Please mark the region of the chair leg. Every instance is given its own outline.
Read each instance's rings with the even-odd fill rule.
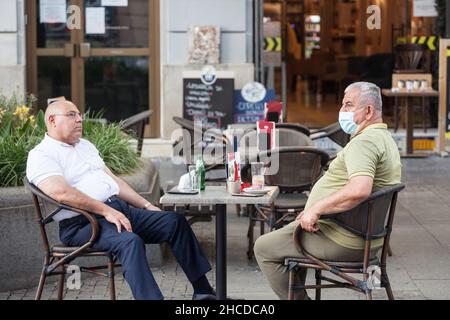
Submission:
[[[289,270],[289,276],[288,293],[288,300],[294,300],[294,290],[293,286],[295,285],[295,276],[296,272],[294,267],[293,269]]]
[[[241,205],[237,204],[239,205],[236,205],[236,209],[237,215],[239,218],[241,215]]]
[[[255,222],[252,218],[252,216],[251,215],[249,220],[248,237],[248,245],[247,256],[250,261],[253,257],[253,248],[254,234],[254,230]]]
[[[65,278],[65,274],[66,270],[64,265],[61,266],[61,270],[62,274],[60,276],[58,283],[58,300],[63,300],[64,286]]]
[[[384,286],[389,300],[395,300],[392,289],[390,285],[389,277],[388,276],[385,268],[383,269],[382,267],[382,275],[381,273],[382,285]]]
[[[35,300],[40,300],[41,298],[45,283],[46,278],[45,269],[45,265],[42,270],[40,278],[39,283],[35,297]]]
[[[115,274],[114,267],[114,260],[112,257],[108,257],[108,274],[109,278],[110,296],[110,300],[116,300],[115,285],[114,278]]]
[[[316,285],[319,286],[321,285],[321,278],[322,274],[321,270],[316,270],[315,273],[316,281]],[[315,300],[321,300],[321,288],[318,287],[317,289],[316,287]]]

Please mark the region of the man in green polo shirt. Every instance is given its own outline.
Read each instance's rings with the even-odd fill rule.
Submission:
[[[343,130],[352,135],[352,139],[331,164],[327,172],[313,187],[304,211],[300,213],[295,221],[283,228],[261,236],[256,242],[254,249],[256,259],[262,271],[269,281],[273,290],[282,299],[288,299],[288,271],[284,263],[285,257],[301,257],[294,244],[293,233],[299,223],[304,231],[301,236],[301,242],[304,249],[318,258],[333,261],[362,261],[364,251],[364,240],[330,221],[320,220],[327,215],[345,212],[355,207],[364,201],[375,191],[401,182],[401,163],[398,149],[382,118],[382,101],[379,87],[371,83],[360,82],[350,85],[345,91],[345,95],[339,117],[339,121]],[[372,255],[376,255],[382,245],[382,240],[372,241]],[[309,299],[304,289],[296,293],[296,299]],[[300,272],[298,281],[305,283],[306,271]]]

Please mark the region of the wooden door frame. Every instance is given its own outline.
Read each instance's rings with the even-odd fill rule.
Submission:
[[[146,130],[146,137],[160,137],[160,93],[160,73],[161,69],[160,64],[160,0],[150,0],[148,8],[149,12],[149,32],[148,49],[130,49],[124,48],[116,55],[139,56],[146,56],[149,60],[149,106],[153,111],[149,125]],[[27,0],[25,9],[27,17],[26,34],[27,34],[26,41],[27,48],[26,53],[27,60],[26,69],[27,75],[26,83],[28,92],[37,94],[38,90],[38,75],[37,60],[39,55],[56,56],[64,56],[64,48],[57,48],[41,49],[37,48],[37,31],[35,18],[37,18],[37,1],[33,0]],[[75,58],[71,58],[71,90],[73,102],[79,107],[82,112],[85,108],[85,88],[80,79],[84,79],[84,59],[79,54],[75,54]],[[84,31],[84,14],[81,14],[81,29],[71,31],[71,43],[82,43]],[[114,55],[108,48],[99,48],[91,50],[93,56]],[[84,5],[83,0],[71,0],[71,3],[78,5],[83,9]],[[33,107],[37,108],[37,104]]]

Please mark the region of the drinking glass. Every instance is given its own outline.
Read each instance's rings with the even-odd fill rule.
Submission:
[[[252,188],[255,190],[260,190],[264,189],[264,163],[258,162],[254,162],[256,163],[251,163],[252,177]]]
[[[199,181],[199,177],[197,173],[196,165],[189,165],[188,169],[189,171],[189,178],[190,186],[189,186],[191,190],[199,190],[200,186]]]

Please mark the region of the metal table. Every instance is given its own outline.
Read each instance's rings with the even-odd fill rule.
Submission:
[[[167,206],[172,205],[215,205],[216,211],[216,217],[215,221],[216,225],[216,287],[218,300],[225,300],[227,296],[227,255],[227,249],[226,245],[227,235],[226,205],[271,205],[279,193],[278,187],[272,187],[273,190],[263,197],[238,197],[230,195],[226,190],[226,186],[207,186],[205,191],[201,192],[197,195],[178,195],[166,194],[160,199],[160,203]]]

